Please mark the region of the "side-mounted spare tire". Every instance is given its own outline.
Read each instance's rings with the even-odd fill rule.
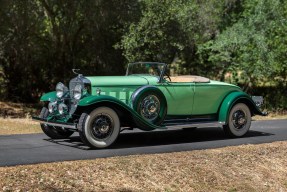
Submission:
[[[133,109],[141,116],[147,121],[155,125],[160,125],[164,120],[167,113],[167,104],[166,99],[164,95],[157,87],[153,86],[143,86],[138,89],[133,93],[132,97],[132,101]]]

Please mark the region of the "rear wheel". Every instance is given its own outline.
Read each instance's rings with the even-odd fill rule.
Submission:
[[[223,125],[224,132],[228,135],[232,137],[241,137],[245,135],[249,130],[251,125],[251,113],[249,108],[246,104],[242,103],[237,103],[239,104],[234,105],[231,110],[229,114],[228,120],[228,124],[224,126]]]
[[[120,132],[120,121],[118,116],[116,112],[112,109],[108,107],[99,107],[89,113],[83,113],[80,118],[78,126],[80,136],[83,142],[92,148],[105,148],[109,146],[114,143],[118,136]]]
[[[50,126],[46,124],[42,123],[40,124],[41,128],[45,134],[49,137],[53,139],[64,139],[70,137],[74,132],[66,130],[59,130],[62,128],[58,127]],[[49,113],[48,109],[45,107],[43,107],[39,116],[41,118],[47,119],[46,118],[48,117]]]

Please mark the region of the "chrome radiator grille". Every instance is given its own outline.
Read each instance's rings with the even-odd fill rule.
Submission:
[[[73,91],[76,85],[81,84],[83,88],[83,83],[80,78],[77,77],[77,78],[72,79],[69,84],[70,97],[73,98],[74,94]]]
[[[75,78],[71,79],[69,83],[69,91],[70,97],[69,102],[70,100],[69,108],[69,112],[71,116],[76,110],[79,100],[74,99],[74,90],[76,86],[80,84],[84,89],[85,85],[89,84],[90,86],[91,82],[88,79],[84,77],[80,74]]]
[[[77,78],[72,79],[69,84],[70,100],[69,110],[69,114],[71,115],[76,111],[77,105],[77,101],[73,98],[74,96],[74,90],[75,86],[79,84],[83,85],[83,83],[80,78],[76,77]]]

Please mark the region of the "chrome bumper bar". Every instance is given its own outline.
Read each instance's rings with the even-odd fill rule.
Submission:
[[[46,119],[41,118],[37,117],[32,117],[32,120],[35,121],[51,126],[66,128],[71,129],[77,130],[77,125],[73,123],[69,123],[59,122],[49,121]]]

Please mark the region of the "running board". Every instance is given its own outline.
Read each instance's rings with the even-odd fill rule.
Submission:
[[[196,128],[205,127],[221,127],[225,124],[224,122],[212,121],[191,122],[178,122],[174,121],[174,122],[165,123],[160,126],[159,129],[162,128],[193,128],[198,127]],[[50,121],[49,121],[46,119],[41,118],[37,117],[32,117],[32,120],[35,121],[48,125],[52,126],[65,128],[70,130],[77,131],[77,125],[73,123],[56,122]]]
[[[197,127],[195,128],[211,127],[221,127],[226,123],[222,122],[214,121],[211,121],[207,122],[197,122],[189,123],[191,122],[179,124],[173,123],[168,123],[162,125],[166,127],[167,128],[193,128]]]

